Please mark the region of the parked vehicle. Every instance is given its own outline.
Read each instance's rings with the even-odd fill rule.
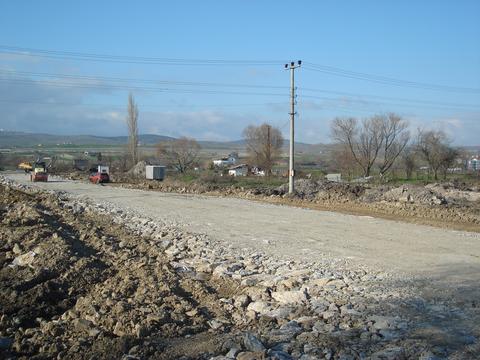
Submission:
[[[95,168],[91,169],[92,172],[89,177],[90,182],[97,184],[100,183],[108,183],[110,180],[109,174],[109,170],[108,166],[103,166],[99,165],[95,170]]]
[[[23,162],[18,165],[18,168],[24,170],[25,172],[26,173],[27,173],[33,170],[32,164],[31,164],[28,162]]]
[[[45,162],[36,162],[33,166],[33,168],[30,174],[30,178],[32,182],[39,182],[39,181],[43,182],[47,182],[48,180],[48,175]]]

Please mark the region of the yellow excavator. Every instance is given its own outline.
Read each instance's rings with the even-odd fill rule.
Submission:
[[[27,173],[33,170],[33,167],[31,163],[27,162],[23,162],[18,165],[18,168],[25,171],[25,173]]]

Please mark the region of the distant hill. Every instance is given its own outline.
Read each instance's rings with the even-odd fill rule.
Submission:
[[[0,148],[11,147],[31,147],[40,144],[48,146],[60,144],[83,145],[121,145],[127,143],[127,136],[121,136],[111,137],[87,135],[58,135],[46,134],[0,131]],[[146,134],[144,135],[139,135],[139,141],[143,144],[155,144],[162,141],[173,140],[174,138],[166,136]]]
[[[120,146],[128,143],[128,136],[116,136],[110,137],[104,136],[82,135],[60,135],[4,131],[0,131],[0,148],[8,148],[17,147],[22,148],[37,147],[38,143],[44,146],[66,145],[89,146]],[[224,142],[218,141],[199,141],[199,144],[206,149],[222,149],[241,150],[245,148],[245,140],[237,140]],[[167,136],[151,134],[140,134],[139,139],[141,145],[154,145],[160,142],[176,140],[175,138]],[[317,144],[316,145],[297,142],[295,146],[297,152],[312,153],[319,153],[329,147],[329,145]],[[287,139],[284,144],[284,151],[288,149],[289,143]]]

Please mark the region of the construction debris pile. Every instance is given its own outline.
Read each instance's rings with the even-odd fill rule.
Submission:
[[[365,268],[353,268],[346,262],[321,259],[316,263],[302,263],[270,257],[247,249],[235,252],[216,243],[204,235],[188,233],[173,224],[161,224],[107,203],[100,203],[59,193],[38,192],[2,179],[0,189],[0,352],[4,358],[133,359],[320,359],[353,359],[370,357],[374,359],[428,358],[452,356],[470,357],[479,350],[476,340],[480,335],[473,319],[474,308],[461,310],[453,303],[422,298],[408,280]],[[437,317],[445,328],[445,339],[439,342],[430,340],[429,317]],[[447,328],[452,324],[462,324],[462,331]]]
[[[140,161],[128,171],[128,175],[135,176],[133,177],[141,178],[145,179],[145,171],[147,163],[144,161]]]

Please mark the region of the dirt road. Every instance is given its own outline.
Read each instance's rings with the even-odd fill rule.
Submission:
[[[58,180],[35,185],[45,189],[60,190],[102,201],[108,201],[117,205],[135,210],[151,218],[176,223],[190,231],[208,234],[211,238],[228,243],[237,248],[251,247],[277,255],[288,256],[298,259],[315,260],[325,256],[337,259],[348,259],[353,262],[381,268],[387,270],[459,284],[471,285],[480,281],[480,234],[449,230],[366,217],[267,204],[239,199],[142,191],[87,184],[80,182]],[[23,173],[6,174],[10,178],[21,183],[31,184]]]

